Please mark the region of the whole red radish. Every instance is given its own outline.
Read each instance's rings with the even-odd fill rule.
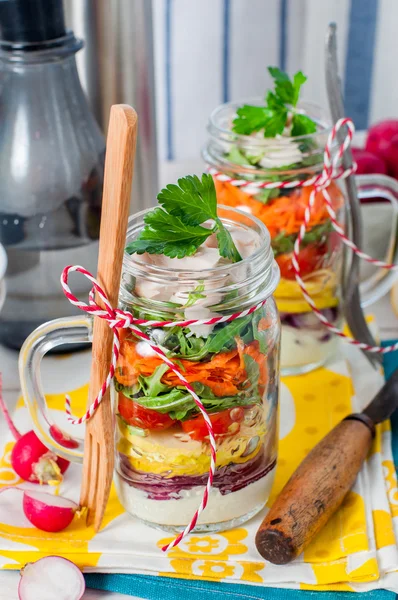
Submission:
[[[49,450],[39,439],[32,429],[18,438],[11,452],[11,464],[16,473],[23,479],[35,483],[42,483],[57,482],[62,480],[62,475],[66,470],[70,463],[66,459],[59,457]]]
[[[26,517],[34,526],[41,530],[49,532],[58,532],[64,530],[72,522],[75,513],[78,507],[74,502],[68,499],[58,496],[51,495],[46,493],[25,491],[23,498],[23,509]]]
[[[385,120],[370,127],[367,138],[365,148],[368,151],[379,156],[387,166],[388,173],[392,175],[391,166],[393,160],[391,149],[391,141],[394,136],[398,135],[398,120],[394,119],[388,119],[390,120]]]
[[[357,174],[373,174],[377,173],[382,174],[386,174],[387,170],[386,166],[382,159],[378,156],[368,151],[361,148],[352,147],[353,157],[357,164]]]
[[[49,450],[39,439],[32,429],[23,435],[17,430],[11,418],[3,400],[1,387],[2,381],[0,375],[0,407],[9,428],[16,441],[11,454],[11,464],[14,470],[22,479],[35,483],[41,483],[58,482],[62,480],[62,475],[66,470],[70,463],[66,459],[59,457]]]
[[[398,133],[391,137],[390,143],[388,149],[386,157],[386,162],[387,166],[388,174],[398,180]]]

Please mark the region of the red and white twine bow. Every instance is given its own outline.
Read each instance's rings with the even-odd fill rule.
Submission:
[[[351,119],[343,118],[338,121],[332,129],[328,137],[324,152],[324,165],[321,173],[307,180],[302,180],[279,182],[250,181],[233,179],[227,175],[209,167],[209,172],[218,180],[240,188],[249,195],[256,195],[260,189],[284,189],[313,186],[310,194],[308,206],[305,211],[304,218],[294,245],[292,262],[296,280],[306,301],[319,319],[330,331],[361,349],[373,353],[384,354],[398,349],[398,342],[387,347],[372,346],[349,337],[341,330],[328,321],[321,311],[317,307],[307,290],[305,283],[301,277],[298,257],[300,246],[305,235],[315,201],[316,193],[321,192],[324,198],[327,210],[331,220],[333,228],[341,239],[356,255],[375,266],[390,270],[398,270],[398,265],[387,263],[373,258],[358,248],[346,235],[343,228],[339,223],[327,188],[333,180],[345,178],[356,172],[356,164],[345,170],[340,167],[342,157],[351,143],[355,128]],[[342,128],[346,128],[346,136],[332,159],[332,147],[338,133]]]
[[[71,415],[70,398],[66,396],[66,411],[68,415],[68,420],[73,424],[80,424],[91,418],[98,407],[113,379],[120,350],[120,344],[119,329],[129,329],[139,338],[146,341],[157,355],[175,374],[191,395],[205,421],[209,437],[210,449],[210,466],[207,481],[201,502],[191,521],[184,530],[171,542],[161,549],[165,551],[178,545],[180,541],[194,529],[199,516],[207,505],[216,467],[216,443],[212,423],[199,397],[192,386],[180,371],[178,366],[167,356],[161,347],[153,343],[148,335],[142,331],[139,327],[188,327],[192,325],[213,325],[234,320],[251,314],[264,305],[266,299],[248,309],[228,315],[219,316],[208,319],[192,319],[181,321],[160,321],[140,319],[135,318],[131,313],[111,306],[105,292],[91,273],[81,266],[67,266],[63,271],[61,277],[61,284],[65,295],[69,301],[83,311],[95,317],[105,319],[114,333],[112,358],[108,375],[101,388],[96,398],[82,417],[76,419]],[[89,305],[82,301],[73,295],[68,284],[69,273],[75,271],[81,273],[92,282],[93,287],[89,295]],[[100,307],[95,300],[96,291],[105,308]]]

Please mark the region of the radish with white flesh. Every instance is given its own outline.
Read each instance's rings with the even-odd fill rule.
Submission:
[[[0,489],[0,495],[9,491],[17,491],[23,494],[22,508],[25,516],[33,526],[43,531],[54,533],[63,530],[70,525],[79,507],[76,503],[69,499],[59,496],[53,495],[43,492],[39,492],[28,490],[15,486],[8,486]]]
[[[26,517],[35,527],[43,531],[55,533],[63,530],[70,525],[78,508],[77,504],[69,499],[58,496],[54,496],[46,493],[25,491],[23,498],[23,509]]]
[[[40,559],[33,563],[28,563],[22,570],[18,590],[19,600],[80,600],[83,596],[85,589],[85,581],[81,572],[75,564],[68,560],[57,556],[51,556]]]
[[[64,473],[70,464],[66,459],[59,457],[49,450],[39,439],[33,430],[22,435],[15,426],[10,416],[2,396],[1,389],[1,379],[0,381],[0,408],[3,413],[7,424],[16,442],[11,453],[11,464],[15,472],[24,480],[34,483],[57,483],[62,481],[62,473]]]

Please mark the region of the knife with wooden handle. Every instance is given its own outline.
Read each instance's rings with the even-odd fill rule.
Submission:
[[[259,552],[265,559],[275,564],[286,564],[298,556],[325,524],[342,503],[346,494],[350,490],[369,451],[375,431],[375,425],[389,418],[398,405],[398,368],[363,412],[350,415],[342,421],[324,438],[314,447],[291,477],[274,503],[261,525],[256,536],[256,545]]]

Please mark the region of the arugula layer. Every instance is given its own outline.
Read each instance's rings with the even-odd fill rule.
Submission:
[[[268,350],[267,343],[267,332],[259,329],[259,323],[264,314],[264,310],[260,309],[254,313],[227,323],[218,325],[207,339],[189,336],[189,328],[174,327],[168,330],[168,335],[162,342],[162,346],[168,351],[168,355],[178,364],[180,357],[194,361],[207,360],[215,354],[228,351],[236,347],[238,337],[246,344],[258,340],[260,352],[266,354]],[[156,410],[161,413],[169,415],[172,419],[185,420],[196,416],[199,412],[191,396],[183,386],[172,387],[162,383],[161,379],[168,369],[167,365],[161,363],[150,376],[139,376],[137,383],[132,386],[124,386],[115,379],[115,387],[118,392],[122,392],[126,397],[146,408]],[[247,384],[237,395],[220,397],[215,395],[209,387],[199,382],[193,383],[193,387],[209,413],[215,413],[236,406],[245,406],[262,403],[258,383],[260,378],[259,367],[256,361],[250,355],[244,355],[244,361],[247,374]]]
[[[208,174],[203,174],[201,180],[196,176],[187,176],[178,180],[178,185],[170,184],[158,194],[158,201],[161,206],[147,213],[144,218],[145,226],[138,237],[126,247],[126,251],[130,254],[136,253],[163,254],[171,258],[180,258],[193,255],[211,234],[216,233],[220,255],[225,258],[235,262],[242,260],[230,233],[225,227],[217,214],[217,201],[216,192],[212,176]],[[215,224],[210,228],[202,227],[203,223],[210,220]]]
[[[302,136],[316,131],[316,123],[308,116],[299,112],[296,107],[298,102],[301,88],[307,79],[301,71],[296,72],[291,81],[287,74],[276,67],[268,67],[268,71],[274,80],[275,86],[274,91],[268,91],[265,100],[265,106],[244,105],[237,110],[237,116],[233,122],[233,131],[238,134],[249,135],[258,131],[263,131],[265,137],[271,138],[283,133],[288,123],[289,116],[291,115],[291,136]]]

